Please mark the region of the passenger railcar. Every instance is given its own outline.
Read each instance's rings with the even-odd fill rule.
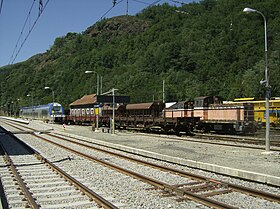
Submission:
[[[58,103],[50,103],[48,104],[36,106],[24,107],[20,109],[20,117],[24,118],[33,119],[39,119],[47,122],[50,121],[59,122],[63,122],[65,117],[64,110],[64,109],[62,105]]]

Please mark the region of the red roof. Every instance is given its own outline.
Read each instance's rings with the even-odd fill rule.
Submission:
[[[86,105],[95,104],[96,102],[96,94],[91,94],[89,95],[85,95],[81,98],[71,103],[70,106]]]
[[[135,110],[139,109],[137,110],[141,109],[139,110],[146,109],[150,109],[154,103],[152,102],[150,103],[145,103],[131,104],[127,104],[126,107],[127,110]]]

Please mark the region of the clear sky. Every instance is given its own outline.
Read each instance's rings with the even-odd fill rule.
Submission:
[[[63,36],[70,32],[82,32],[99,20],[113,5],[113,0],[1,0],[0,2],[3,2],[0,15],[0,67],[8,64],[20,62],[26,60],[36,54],[46,52],[53,44],[55,38]],[[134,15],[150,4],[157,2],[162,3],[167,2],[172,5],[180,6],[181,4],[175,2],[177,1],[167,0],[158,1],[154,0],[128,0],[128,15]],[[117,3],[113,9],[104,16],[107,18],[126,14],[127,8],[127,0],[116,0]],[[17,56],[16,55],[29,32],[39,13],[40,1],[42,2],[45,7],[35,26],[25,42]],[[194,0],[180,0],[180,2],[188,3]],[[33,8],[30,13],[28,20],[27,18],[32,4],[34,4]],[[26,20],[25,30],[23,27]]]

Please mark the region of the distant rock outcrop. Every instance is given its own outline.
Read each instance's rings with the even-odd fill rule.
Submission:
[[[144,31],[149,26],[148,22],[140,19],[134,16],[120,16],[112,18],[111,18],[97,23],[87,29],[84,33],[92,37],[96,37],[100,36],[105,37],[112,36],[116,36],[126,34],[137,34]]]

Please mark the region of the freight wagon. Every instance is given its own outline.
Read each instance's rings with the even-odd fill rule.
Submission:
[[[125,105],[125,113],[120,114],[116,117],[115,122],[117,128],[134,129],[143,130],[149,132],[176,133],[174,134],[178,135],[185,134],[190,134],[193,130],[194,125],[196,124],[199,119],[192,116],[192,109],[184,111],[187,114],[183,115],[176,115],[177,111],[173,109],[164,109],[165,104],[160,101],[155,101],[153,102],[147,103],[129,104]],[[168,116],[173,115],[172,118]]]
[[[199,97],[192,101],[188,101],[178,102],[171,106],[172,107],[165,108],[165,104],[160,101],[154,101],[154,102],[130,104],[122,103],[118,103],[113,107],[112,103],[102,103],[98,102],[98,96],[94,94],[90,95],[86,95],[70,104],[70,115],[66,117],[66,123],[82,124],[86,123],[91,124],[95,127],[107,126],[110,127],[112,123],[112,113],[114,107],[115,113],[115,127],[125,129],[134,129],[146,131],[154,131],[166,133],[173,133],[180,135],[183,133],[190,134],[195,128],[198,130],[202,130],[207,132],[212,131],[227,133],[241,133],[254,132],[255,128],[253,114],[253,109],[252,105],[223,104],[223,99],[217,96],[203,97]]]

